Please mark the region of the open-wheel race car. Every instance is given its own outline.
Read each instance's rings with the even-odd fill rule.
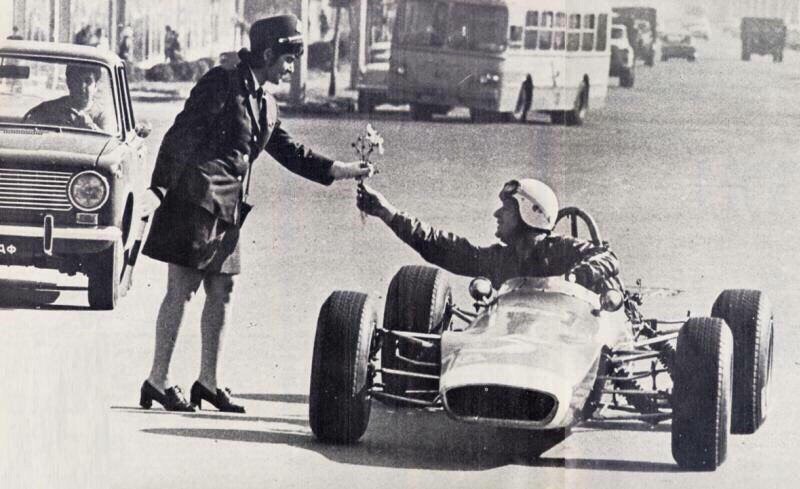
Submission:
[[[443,271],[427,266],[403,266],[391,281],[386,298],[382,326],[368,294],[337,290],[328,297],[319,314],[313,356],[310,395],[310,425],[317,439],[333,443],[354,443],[367,431],[372,400],[410,408],[441,408],[455,420],[528,430],[566,429],[587,421],[638,420],[653,424],[671,420],[672,454],[681,468],[713,471],[726,459],[729,433],[754,433],[766,419],[773,350],[773,315],[767,296],[758,290],[724,290],[717,298],[708,317],[691,317],[674,321],[647,318],[640,310],[642,293],[617,286],[598,295],[565,277],[521,277],[508,280],[496,292],[487,278],[473,278],[469,290],[476,312],[455,305]],[[596,243],[603,243],[592,217],[575,207],[561,210],[558,217],[570,220],[574,236],[582,220]]]

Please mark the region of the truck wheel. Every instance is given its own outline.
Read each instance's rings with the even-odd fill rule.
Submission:
[[[410,105],[410,109],[412,120],[417,121],[428,121],[432,120],[433,112],[431,106],[422,104],[418,104],[412,103]]]
[[[782,62],[783,58],[783,54],[782,51],[776,51],[773,55],[773,62]]]
[[[766,296],[757,290],[734,289],[722,291],[713,305],[711,315],[724,320],[730,328],[733,336],[734,346],[732,432],[739,434],[751,434],[758,430],[765,420],[767,415],[769,390],[772,368],[774,324],[771,305]]]
[[[645,60],[645,65],[649,67],[650,67],[654,66],[655,52],[652,50],[646,55]]]
[[[620,86],[625,88],[629,88],[633,87],[635,78],[634,68],[629,68],[623,69],[620,75]]]
[[[335,291],[326,300],[319,313],[313,354],[309,403],[309,420],[312,431],[319,440],[334,443],[354,443],[365,433],[368,424],[371,408],[369,392],[372,382],[369,363],[377,321],[377,315],[366,294],[347,291]]]
[[[358,91],[358,100],[357,104],[359,113],[365,114],[369,114],[373,112],[376,106],[376,104],[372,96],[368,93],[363,91]]]
[[[419,333],[440,333],[449,326],[449,305],[452,301],[451,289],[443,272],[435,268],[424,266],[404,266],[392,277],[387,294],[383,322],[383,328],[388,331],[407,331]],[[412,365],[397,356],[400,355],[406,358],[439,364],[440,360],[440,350],[425,348],[399,340],[391,334],[387,334],[384,338],[381,351],[381,367],[434,375],[439,375],[439,369]],[[383,374],[382,378],[386,393],[397,395],[406,395],[409,390],[419,390],[438,391],[438,381],[423,379],[413,379],[397,375]],[[435,397],[435,392],[429,392],[430,398]]]
[[[122,276],[124,256],[121,241],[117,240],[113,245],[91,257],[91,261],[87,264],[86,273],[88,277],[88,300],[90,308],[96,310],[112,310],[116,307],[120,294],[120,283]]]
[[[741,59],[744,61],[750,61],[751,56],[750,55],[749,51],[748,51],[745,49],[742,50]]]
[[[673,375],[672,413],[672,455],[680,467],[695,470],[715,470],[726,458],[731,416],[731,380],[733,364],[733,340],[730,330],[720,318],[690,318],[682,327],[678,335],[675,367]]]

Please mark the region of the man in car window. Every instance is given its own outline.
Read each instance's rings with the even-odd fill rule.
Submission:
[[[539,277],[564,275],[598,294],[609,288],[619,288],[619,283],[615,278],[618,273],[618,259],[605,245],[597,246],[590,242],[568,236],[551,234],[559,211],[558,200],[551,188],[539,180],[523,179],[507,182],[500,193],[501,205],[493,214],[497,221],[496,237],[502,242],[486,247],[478,247],[466,239],[433,227],[397,210],[383,195],[364,184],[360,185],[357,198],[357,207],[367,214],[381,218],[399,238],[418,252],[427,261],[455,274],[473,277],[484,276],[490,279],[495,289],[508,279],[521,276]]]
[[[54,100],[43,102],[32,109],[23,117],[25,122],[89,129],[97,131],[109,132],[112,121],[108,119],[96,98],[101,77],[101,67],[97,66],[71,64],[66,67],[66,82],[69,94]]]

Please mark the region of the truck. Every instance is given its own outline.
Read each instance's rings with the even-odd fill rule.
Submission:
[[[657,10],[652,7],[615,7],[611,9],[614,14],[613,23],[625,25],[630,43],[634,50],[635,59],[642,59],[646,66],[653,66],[656,54],[655,44],[658,38],[657,23]]]
[[[768,55],[772,55],[774,62],[782,62],[783,58],[783,52],[785,45],[787,28],[782,18],[775,18],[743,17],[741,21],[740,35],[742,43],[741,58],[744,61],[750,61],[751,54]]]

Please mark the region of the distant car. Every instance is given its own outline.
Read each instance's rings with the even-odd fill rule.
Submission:
[[[367,294],[350,291],[334,291],[320,308],[312,360],[309,405],[310,426],[317,439],[331,443],[355,443],[367,430],[372,402],[378,401],[396,408],[442,410],[457,421],[518,430],[544,431],[568,429],[593,420],[612,430],[616,422],[636,420],[652,425],[671,419],[672,455],[681,468],[713,471],[725,460],[730,433],[754,433],[767,418],[773,353],[773,313],[766,295],[757,290],[729,289],[718,295],[709,315],[663,321],[641,311],[641,293],[613,288],[598,294],[562,277],[511,277],[496,291],[488,279],[479,277],[470,282],[471,307],[457,307],[443,272],[430,266],[403,266],[389,283],[381,325],[373,302]],[[590,215],[575,207],[560,210],[559,218],[583,220],[597,246],[604,243]]]
[[[662,36],[661,55],[661,61],[667,61],[673,58],[680,58],[685,59],[691,62],[695,62],[697,55],[692,36],[688,33],[668,33]]]
[[[149,184],[150,169],[144,139],[150,132],[149,125],[136,123],[124,64],[115,54],[98,48],[68,44],[0,40],[0,265],[32,266],[71,274],[82,273],[88,275],[88,302],[93,309],[113,309],[129,287],[144,227],[141,216],[135,214],[135,200]],[[67,76],[72,77],[68,91]],[[75,109],[84,102],[85,108]]]
[[[634,50],[629,41],[627,26],[623,24],[612,24],[611,30],[609,75],[613,77],[619,77],[619,83],[621,87],[629,88],[633,87],[635,78],[635,55]]]
[[[783,20],[779,18],[766,18],[746,17],[741,20],[740,36],[742,41],[741,56],[742,60],[749,61],[752,54],[767,55],[772,55],[774,63],[783,61],[783,52],[786,42],[787,32],[787,28]]]

